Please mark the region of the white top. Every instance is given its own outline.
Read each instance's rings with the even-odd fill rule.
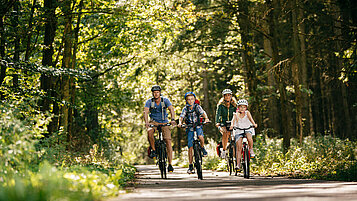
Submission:
[[[247,128],[251,126],[252,124],[248,118],[247,113],[246,111],[245,114],[243,118],[240,118],[238,114],[236,113],[233,114],[236,115],[236,119],[239,121],[234,121],[233,124],[234,127],[245,128]],[[235,129],[234,132],[235,135],[242,134],[243,134],[244,131],[239,129]],[[251,129],[246,130],[246,132],[250,132],[253,135],[255,135],[255,129],[253,128],[249,128]]]

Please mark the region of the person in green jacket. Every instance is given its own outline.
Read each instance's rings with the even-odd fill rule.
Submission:
[[[223,97],[220,100],[217,105],[216,116],[216,126],[219,130],[222,135],[222,141],[223,151],[221,152],[221,156],[222,158],[226,158],[226,150],[228,142],[229,137],[231,133],[229,132],[232,132],[226,129],[230,127],[230,121],[232,120],[233,116],[233,112],[236,112],[237,108],[237,100],[233,97],[232,96],[232,91],[229,89],[224,89],[222,93]],[[226,126],[221,126],[221,124],[225,125]]]

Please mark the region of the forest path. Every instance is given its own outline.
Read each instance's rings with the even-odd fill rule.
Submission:
[[[203,180],[197,180],[197,174],[188,175],[185,168],[175,167],[175,171],[167,175],[168,179],[161,179],[159,173],[158,167],[153,165],[137,165],[137,176],[136,185],[132,192],[126,194],[122,194],[118,197],[110,200],[112,201],[129,200],[171,200],[175,201],[182,200],[232,200],[283,201],[293,201],[309,200],[328,201],[357,200],[357,182],[343,182],[301,179],[292,179],[280,177],[268,177],[252,176],[251,179],[245,179],[241,176],[231,176],[226,172],[218,172],[205,170],[203,173]]]

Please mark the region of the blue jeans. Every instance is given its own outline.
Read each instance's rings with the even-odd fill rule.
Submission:
[[[188,148],[191,148],[193,146],[194,132],[194,128],[190,127],[192,128],[188,128],[187,127],[186,132],[188,136]],[[196,129],[197,135],[200,136],[204,136],[202,126],[197,126]]]

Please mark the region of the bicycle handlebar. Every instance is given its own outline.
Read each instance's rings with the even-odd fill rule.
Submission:
[[[255,126],[251,125],[247,128],[245,128],[233,127],[234,130],[240,129],[238,130],[247,130],[251,128],[255,128],[253,127]]]
[[[166,126],[171,126],[171,123],[160,123],[158,124],[150,124],[149,127],[153,127]]]
[[[184,128],[189,127],[193,127],[201,125],[205,125],[211,122],[203,122],[199,124],[195,123],[196,124],[182,124],[182,126],[180,127]]]

